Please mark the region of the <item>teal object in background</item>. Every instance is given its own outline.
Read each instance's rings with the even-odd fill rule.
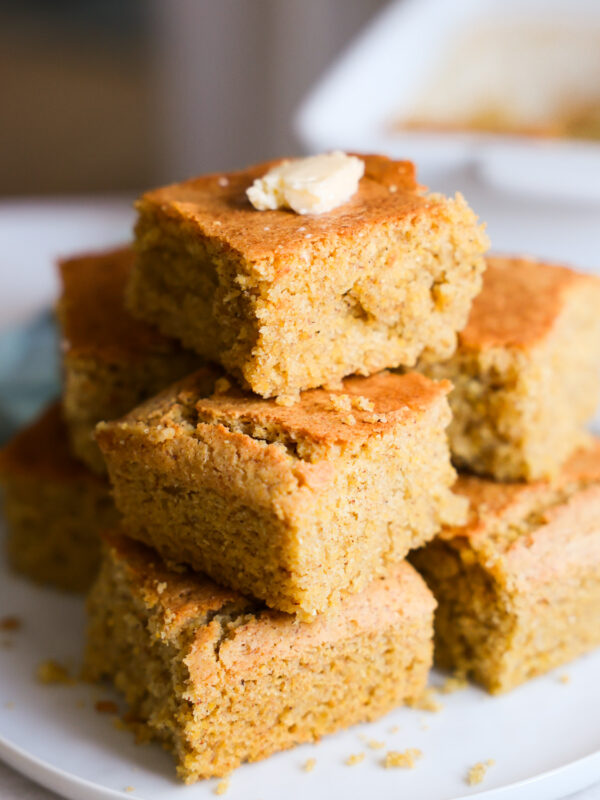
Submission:
[[[0,335],[0,444],[4,443],[17,429],[32,419],[52,400],[60,395],[59,337],[53,314],[49,310],[26,324],[3,331]]]

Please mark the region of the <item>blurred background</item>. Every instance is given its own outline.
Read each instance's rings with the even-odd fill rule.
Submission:
[[[312,83],[373,14],[384,5],[384,0],[155,0],[4,0],[0,1],[0,95],[3,99],[0,130],[0,195],[127,192],[205,171],[240,167],[249,162],[300,150],[291,128],[292,113]]]

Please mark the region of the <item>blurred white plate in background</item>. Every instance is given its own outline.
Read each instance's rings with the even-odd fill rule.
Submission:
[[[541,126],[561,104],[584,103],[586,95],[600,110],[600,4],[595,0],[404,0],[387,6],[331,67],[306,98],[296,115],[296,130],[302,142],[311,152],[338,148],[368,152],[380,152],[415,160],[426,183],[437,170],[464,164],[479,164],[491,184],[546,198],[600,203],[600,143],[567,139],[544,139],[528,136],[507,136],[465,131],[418,131],[394,128],[395,120],[432,117],[450,123],[454,114],[464,118],[477,113],[478,105],[485,111],[485,103],[510,105],[523,127]]]
[[[92,198],[7,201],[0,204],[0,328],[25,320],[54,302],[58,289],[54,262],[58,258],[89,250],[120,244],[131,239],[134,215],[131,199],[121,198]]]

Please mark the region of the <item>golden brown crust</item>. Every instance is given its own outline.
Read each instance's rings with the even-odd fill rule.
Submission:
[[[333,612],[320,615],[312,623],[302,622],[291,615],[272,610],[238,593],[224,589],[202,574],[185,569],[170,570],[149,547],[128,539],[117,530],[102,536],[112,552],[112,557],[125,568],[134,590],[142,595],[148,607],[160,607],[169,635],[176,634],[186,623],[201,620],[212,612],[226,611],[228,607],[245,608],[248,618],[233,630],[219,650],[219,662],[230,672],[249,670],[256,663],[276,659],[299,658],[303,650],[340,641],[366,631],[383,629],[402,620],[408,625],[427,617],[435,609],[435,601],[422,578],[406,561],[393,565],[385,578],[377,578],[361,591],[346,598],[341,606]],[[199,653],[206,637],[206,629],[202,627],[198,633],[199,640],[192,649]],[[194,675],[194,660],[187,663]]]
[[[545,338],[552,329],[564,307],[569,292],[573,289],[588,286],[600,296],[600,280],[595,276],[580,274],[564,266],[546,263],[523,257],[488,256],[482,291],[474,300],[467,325],[459,335],[460,348],[474,350],[496,347],[528,348]]]
[[[288,210],[256,211],[246,197],[246,189],[279,161],[260,164],[235,173],[207,175],[151,191],[142,196],[137,205],[139,211],[154,208],[165,216],[180,220],[191,230],[195,230],[199,236],[211,238],[225,248],[241,252],[249,260],[265,258],[272,260],[273,252],[282,258],[287,252],[297,254],[299,248],[310,243],[348,236],[354,237],[361,231],[367,232],[375,226],[432,210],[440,204],[436,200],[424,197],[415,180],[414,167],[411,162],[393,160],[377,155],[364,155],[365,171],[357,192],[348,202],[325,214],[301,216]]]
[[[458,536],[469,538],[483,536],[495,526],[500,518],[510,514],[516,518],[520,515],[526,515],[527,510],[534,507],[552,492],[560,492],[570,486],[579,485],[583,486],[600,482],[600,439],[594,438],[589,447],[581,448],[569,459],[553,482],[541,481],[526,483],[504,483],[469,475],[461,475],[454,487],[457,493],[468,498],[470,506],[470,519],[466,526],[445,531],[442,536],[449,539]]]
[[[448,381],[434,382],[417,373],[398,375],[386,371],[364,378],[349,378],[343,381],[340,389],[330,391],[323,389],[309,390],[301,394],[299,401],[290,406],[278,405],[276,401],[260,399],[234,389],[222,394],[199,400],[195,405],[199,421],[209,423],[221,423],[230,426],[237,423],[265,426],[292,437],[294,441],[309,441],[316,444],[343,443],[369,437],[390,429],[399,423],[406,424],[411,418],[416,418],[450,391],[451,385]]]
[[[45,410],[36,420],[16,434],[0,453],[0,474],[13,475],[17,474],[32,477],[41,477],[66,480],[77,479],[101,483],[101,479],[90,473],[86,467],[73,458],[68,447],[66,430],[61,414],[60,403],[57,402]]]
[[[379,630],[397,624],[401,618],[407,625],[425,617],[434,610],[436,603],[424,582],[409,564],[403,561],[391,567],[386,577],[376,579],[360,592],[347,596],[340,607],[332,612],[319,615],[313,622],[305,623],[294,620],[289,615],[270,610],[238,627],[220,648],[220,660],[225,667],[232,670],[250,670],[255,663],[274,658],[285,660],[299,655],[305,650],[327,644],[334,644],[362,632]]]
[[[189,621],[220,610],[229,605],[240,601],[243,597],[239,593],[222,587],[205,577],[182,568],[174,569],[168,567],[155,551],[141,543],[125,537],[119,530],[102,533],[102,540],[111,549],[113,558],[118,561],[126,568],[130,580],[143,595],[148,606],[159,606],[165,615],[170,632],[177,631]]]
[[[125,308],[124,301],[125,288],[133,266],[135,255],[132,247],[122,247],[105,252],[82,255],[59,261],[59,270],[62,283],[62,294],[59,301],[58,310],[67,357],[94,356],[118,361],[181,349],[174,340],[165,337],[150,326],[133,318]]]

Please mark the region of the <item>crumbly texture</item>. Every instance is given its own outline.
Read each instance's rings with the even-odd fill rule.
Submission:
[[[264,397],[294,395],[300,390],[320,386],[354,373],[369,375],[387,367],[412,366],[420,355],[438,361],[454,352],[457,331],[464,326],[473,297],[480,289],[487,238],[464,199],[425,194],[415,180],[413,164],[364,155],[365,173],[352,200],[325,214],[301,216],[285,210],[256,211],[246,198],[246,189],[276,162],[262,164],[227,176],[209,175],[149,192],[139,200],[136,239],[139,256],[129,287],[129,305],[134,314],[152,323],[207,358],[217,360],[245,386]]]
[[[180,778],[189,783],[201,778],[226,775],[245,761],[255,761],[299,743],[317,741],[321,736],[362,721],[374,720],[423,691],[431,661],[434,600],[422,580],[408,564],[402,563],[347,600],[338,610],[307,624],[222,588],[195,572],[168,569],[151,549],[113,534],[108,538],[103,567],[88,600],[89,626],[84,670],[90,679],[110,678],[125,695],[129,719],[140,737],[157,739],[174,752]],[[162,593],[155,590],[159,583],[167,584]]]
[[[346,379],[339,394],[369,399],[385,421],[372,421],[372,412],[354,408],[355,423],[350,427],[328,391],[310,389],[290,408],[233,389],[207,398],[199,391],[195,375],[179,383],[119,421],[100,425],[96,435],[108,466],[117,506],[123,514],[130,535],[157,549],[168,560],[187,563],[225,585],[264,600],[271,607],[307,618],[338,603],[345,593],[354,592],[436,534],[443,523],[464,522],[467,503],[450,491],[456,477],[450,462],[446,433],[450,415],[446,397],[450,385],[434,382],[418,374],[396,375],[381,373],[373,377]]]
[[[554,483],[502,484],[471,476],[460,478],[456,489],[471,501],[471,517],[467,526],[446,530],[433,542],[410,556],[429,584],[439,603],[436,619],[436,659],[440,666],[471,676],[491,692],[499,693],[560,665],[600,644],[600,439],[591,447],[574,454]]]
[[[59,262],[62,293],[57,308],[63,340],[64,391],[63,408],[73,452],[95,472],[104,474],[105,466],[93,437],[94,426],[101,420],[110,420],[121,416],[174,381],[198,368],[202,360],[197,355],[186,351],[175,340],[167,338],[146,324],[134,319],[125,309],[124,299],[125,287],[134,262],[134,252],[130,247],[77,257]]]
[[[494,765],[494,759],[490,759],[485,762],[478,762],[470,768],[467,774],[466,782],[470,785],[476,785],[483,782],[489,768]]]
[[[453,458],[458,465],[499,480],[523,479],[532,480],[555,475],[565,460],[584,441],[582,427],[594,415],[600,396],[600,283],[599,277],[579,274],[567,268],[522,258],[491,257],[485,273],[482,292],[474,301],[467,326],[459,335],[459,346],[454,356],[444,363],[422,366],[430,377],[449,379],[455,387],[449,399],[454,416],[449,431]]]
[[[108,481],[93,474],[71,456],[58,402],[49,408],[40,418],[15,436],[0,454],[0,483],[4,490],[4,513],[8,528],[7,548],[10,562],[16,569],[37,582],[53,585],[66,590],[83,591],[88,588],[97,570],[100,554],[99,531],[116,523],[118,515],[111,498]]]
[[[417,760],[422,757],[422,751],[416,748],[410,748],[404,751],[388,751],[384,760],[384,766],[387,768],[406,768],[411,769],[415,767]]]

